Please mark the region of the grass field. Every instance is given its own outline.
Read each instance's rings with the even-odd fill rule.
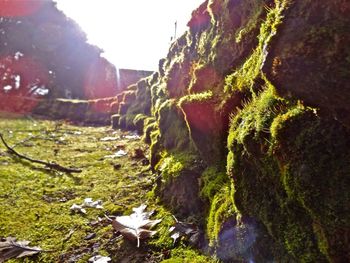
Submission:
[[[76,126],[63,122],[56,122],[26,118],[11,119],[1,117],[0,122],[0,131],[8,144],[16,151],[29,157],[45,161],[56,162],[63,166],[80,168],[83,172],[68,174],[48,169],[42,165],[29,162],[13,156],[8,152],[2,143],[0,147],[0,237],[14,237],[18,239],[31,241],[31,246],[39,246],[43,249],[52,251],[25,258],[24,262],[86,262],[91,257],[98,254],[111,257],[113,262],[162,262],[165,258],[169,262],[210,262],[208,258],[199,255],[181,244],[174,248],[168,232],[169,227],[174,223],[171,215],[152,194],[156,176],[151,173],[147,161],[148,148],[138,137],[134,138],[132,133],[112,130],[108,127],[88,127]],[[141,248],[136,248],[136,243],[125,240],[115,232],[105,215],[111,216],[126,215],[132,212],[132,208],[144,203],[156,211],[154,219],[159,218],[163,220],[157,227],[158,233],[151,239],[141,242]],[[86,214],[70,211],[72,204],[81,204],[86,197],[102,201],[103,209],[87,208]],[[128,154],[119,158],[110,156],[121,149]],[[8,262],[23,262],[22,260],[11,260]]]

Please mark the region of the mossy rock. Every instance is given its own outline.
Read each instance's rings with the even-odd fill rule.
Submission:
[[[122,129],[126,129],[126,117],[125,115],[121,115],[119,118],[118,123],[118,127]]]
[[[161,104],[157,112],[159,132],[161,143],[165,149],[169,150],[172,149],[184,150],[192,147],[192,143],[190,138],[189,133],[183,114],[177,105],[175,100],[168,100]]]
[[[144,119],[143,137],[142,139],[145,143],[150,144],[151,142],[151,132],[156,131],[158,128],[157,123],[155,119],[156,118],[151,117]]]
[[[116,101],[112,103],[111,102],[110,109],[111,114],[117,114],[119,109],[119,103],[120,102]]]
[[[223,128],[218,112],[216,111],[217,101],[213,96],[211,92],[196,94],[183,97],[179,102],[179,105],[184,113],[187,125],[189,129],[191,138],[201,154],[201,157],[210,165],[223,159],[223,154],[221,150],[224,143],[222,137],[223,132],[222,128]]]
[[[119,114],[115,114],[111,116],[111,125],[113,129],[117,129],[119,126],[119,120],[121,116]]]
[[[343,126],[329,116],[319,116],[315,110],[307,108],[299,103],[295,104],[278,99],[267,90],[256,97],[233,119],[229,137],[228,170],[234,181],[234,203],[242,214],[255,218],[265,226],[267,232],[276,242],[273,253],[275,258],[298,260],[305,262],[337,262],[341,259],[348,259],[347,233],[338,234],[341,228],[348,226],[350,222],[349,214],[349,195],[346,189],[350,185],[348,164],[349,156],[348,145],[349,131]]]
[[[144,125],[145,120],[149,117],[143,114],[138,114],[134,117],[133,122],[133,124],[136,130],[140,133],[144,132],[143,131]]]
[[[203,200],[199,196],[199,183],[200,173],[194,169],[189,171],[189,168],[184,168],[178,171],[176,176],[172,176],[163,181],[164,182],[159,183],[156,189],[156,192],[166,207],[167,207],[172,211],[180,218],[196,217],[197,221],[203,214],[205,212]]]
[[[285,15],[283,27],[279,30],[276,38],[272,45],[263,69],[281,96],[293,96],[302,100],[308,105],[321,108],[330,112],[349,126],[350,122],[349,114],[350,110],[349,104],[350,94],[350,45],[350,31],[348,27],[350,19],[348,14],[350,10],[348,4],[341,0],[329,1],[308,1],[291,1],[289,10]],[[319,13],[321,8],[323,12]]]
[[[119,103],[119,105],[118,114],[123,115],[125,115],[126,114],[128,109],[130,106],[130,104],[123,102]]]
[[[127,90],[129,91],[125,91],[124,94],[123,100],[122,102],[130,104],[131,103],[136,99],[136,92],[132,90]]]
[[[332,262],[339,262],[350,258],[348,241],[350,232],[341,230],[350,226],[350,193],[346,190],[350,187],[349,158],[350,160],[349,139],[350,131],[340,123],[334,120],[329,116],[318,116],[315,111],[309,110],[302,112],[294,110],[276,118],[273,124],[273,131],[274,139],[278,142],[275,147],[281,168],[283,166],[282,180],[288,196],[299,202],[313,220],[309,227],[313,227],[320,251]]]

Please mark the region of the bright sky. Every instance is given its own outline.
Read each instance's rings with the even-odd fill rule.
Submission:
[[[177,38],[187,29],[186,25],[191,16],[192,10],[196,9],[205,0],[55,0],[58,4],[58,8],[64,11],[67,16],[75,20],[87,34],[89,42],[98,46],[105,51],[104,56],[119,68],[124,68],[150,70],[156,70],[158,67],[158,60],[166,56],[170,44],[170,38],[174,36],[175,26],[175,21],[177,21]]]

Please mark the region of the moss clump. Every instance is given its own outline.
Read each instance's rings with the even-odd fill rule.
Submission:
[[[197,93],[188,95],[181,97],[178,103],[179,108],[180,107],[185,104],[189,104],[192,102],[199,102],[204,101],[202,102],[209,100],[213,98],[213,92],[211,91],[207,91],[202,93]]]
[[[236,115],[232,118],[231,125],[233,127],[240,127],[231,130],[228,137],[228,145],[232,145],[233,139],[244,145],[245,141],[248,136],[257,139],[261,137],[266,137],[270,132],[270,126],[273,119],[279,111],[282,111],[288,107],[288,104],[292,104],[294,102],[287,102],[283,100],[276,97],[274,87],[268,84],[268,86],[266,86],[264,91],[259,93],[257,98],[253,98],[251,102],[247,102],[243,107],[244,110],[242,110]],[[269,143],[268,141],[265,142]]]
[[[174,243],[172,238],[170,237],[169,232],[170,234],[169,229],[174,225],[175,221],[171,212],[163,207],[163,206],[153,198],[149,200],[152,204],[156,202],[157,203],[150,208],[152,208],[157,210],[157,216],[158,218],[162,218],[162,223],[157,227],[157,231],[156,238],[149,241],[149,245],[152,246],[153,249],[158,250],[171,249],[174,247]]]
[[[162,261],[162,263],[193,263],[191,262],[200,263],[218,263],[219,261],[203,255],[200,255],[199,253],[184,247],[180,247],[173,250],[172,249],[171,255],[171,259],[167,259]]]
[[[226,173],[226,171],[223,171],[220,167],[216,166],[210,166],[202,173],[201,180],[201,196],[208,199],[210,202],[214,197],[217,192],[218,192],[229,183],[229,178]]]
[[[174,212],[179,218],[193,218],[199,223],[202,216],[205,211],[205,207],[202,201],[203,201],[199,196],[199,180],[202,168],[197,156],[190,152],[171,152],[161,158],[156,167],[161,172],[161,177],[157,184],[156,193],[164,203],[164,205]]]
[[[189,152],[183,151],[185,152],[164,152],[162,157],[158,164],[157,163],[156,169],[160,171],[162,174],[162,178],[166,181],[167,181],[171,178],[177,177],[178,176],[186,169],[193,169],[196,165],[195,163],[198,159],[198,155],[191,153],[193,152]]]
[[[228,156],[228,171],[233,178],[235,187],[234,200],[237,207],[242,214],[251,216],[261,221],[266,227],[269,234],[278,241],[277,247],[282,247],[275,257],[280,257],[285,254],[283,247],[288,243],[293,245],[288,246],[287,249],[298,247],[299,254],[317,255],[315,243],[310,235],[310,231],[305,225],[310,222],[310,217],[306,216],[304,225],[294,222],[296,219],[292,211],[299,211],[301,206],[287,199],[283,186],[280,181],[279,171],[279,167],[274,157],[270,155],[272,145],[270,135],[270,126],[279,111],[286,111],[288,107],[284,102],[278,99],[273,95],[273,91],[270,88],[260,94],[244,107],[242,111],[233,119],[228,141],[229,148],[230,152]],[[297,238],[296,235],[299,231],[303,238]],[[304,238],[309,236],[309,240]]]
[[[228,219],[237,213],[233,199],[233,189],[232,184],[228,183],[226,185],[222,186],[222,188],[213,196],[211,200],[210,209],[207,221],[207,234],[211,246],[215,245],[218,239],[219,233],[221,229],[223,223]]]

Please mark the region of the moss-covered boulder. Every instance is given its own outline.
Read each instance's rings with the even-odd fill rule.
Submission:
[[[293,96],[301,99],[309,105],[328,110],[348,125],[350,124],[349,114],[350,84],[350,53],[349,4],[345,1],[340,0],[332,1],[309,1],[291,1],[291,7],[284,17],[284,25],[278,33],[266,62],[264,70],[282,96]]]
[[[293,260],[300,259],[304,262],[321,262],[329,260],[335,262],[348,257],[347,231],[338,236],[339,230],[349,225],[350,221],[349,193],[344,189],[350,187],[349,166],[349,155],[348,144],[349,130],[340,123],[326,116],[319,117],[316,110],[307,108],[300,104],[288,104],[267,91],[262,93],[242,110],[233,120],[229,138],[228,170],[234,181],[234,201],[239,211],[256,219],[264,224],[268,233],[280,246],[285,248]],[[279,257],[282,252],[278,252],[274,257]]]

